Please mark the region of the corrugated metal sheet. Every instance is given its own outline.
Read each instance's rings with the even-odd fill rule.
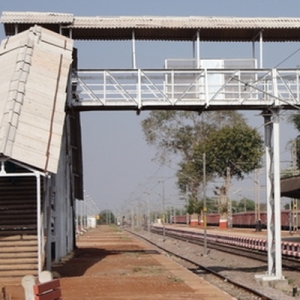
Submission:
[[[88,17],[75,17],[71,28],[170,28],[168,29],[174,28],[178,29],[182,28],[195,29],[225,29],[236,28],[234,29],[243,28],[251,29],[272,28],[299,28],[300,24],[300,18],[248,18],[218,17]]]
[[[7,70],[0,80],[2,88],[0,102],[0,154],[25,163],[45,171],[56,173],[60,151],[62,133],[65,115],[66,88],[70,66],[72,62],[72,55],[73,41],[67,38],[37,26],[3,41],[0,48],[0,68]]]
[[[198,16],[182,17],[130,16],[108,17],[103,16],[93,17],[76,17],[66,14],[40,13],[4,12],[0,21],[4,24],[6,34],[11,35],[15,34],[16,27],[19,32],[28,29],[29,25],[38,24],[53,31],[58,32],[63,28],[63,34],[79,40],[128,40],[132,38],[132,30],[135,29],[135,38],[138,40],[179,40],[190,41],[195,40],[197,30],[200,29],[200,39],[203,41],[259,41],[259,32],[263,29],[263,40],[267,42],[286,41],[300,41],[300,18],[246,18],[224,17],[204,17]]]
[[[47,24],[51,23],[56,24],[68,24],[72,23],[74,18],[73,14],[55,13],[49,12],[45,13],[35,12],[3,12],[1,18],[1,22],[5,24],[20,24],[25,23],[34,24],[38,23],[39,24],[47,23]]]

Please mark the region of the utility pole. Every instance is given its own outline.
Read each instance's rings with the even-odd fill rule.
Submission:
[[[163,179],[162,184],[162,204],[163,208],[162,206],[163,212],[163,238],[165,241],[165,217],[166,219],[165,210],[165,189],[164,182],[165,182]]]
[[[204,255],[207,255],[207,211],[206,194],[206,153],[203,153],[203,212],[204,230]]]
[[[188,185],[186,185],[186,223],[187,227],[189,224],[189,220],[188,205]]]
[[[260,169],[255,169],[255,181],[254,179],[255,187],[255,207],[256,217],[256,221],[257,223],[260,219],[260,190],[259,179],[259,175],[260,175],[262,170]]]
[[[228,227],[231,228],[232,226],[232,208],[231,199],[229,199],[228,194],[231,185],[230,168],[231,167],[227,167],[226,172],[226,192],[227,202],[228,218],[227,223],[228,221]]]
[[[131,210],[131,230],[135,229],[134,228],[134,208],[132,205]]]
[[[298,229],[298,215],[297,208],[298,200],[294,198],[292,200],[292,210],[291,207],[291,203],[290,206],[291,222],[289,223],[292,223],[290,227],[290,234],[297,233]],[[295,175],[298,173],[297,170],[297,145],[298,147],[297,139],[294,139],[292,145],[292,165],[293,175]]]
[[[148,234],[150,234],[150,209],[149,200],[149,196],[148,194],[147,201],[147,224]]]
[[[165,241],[165,223],[166,219],[165,206],[165,181],[168,179],[170,179],[170,177],[162,177],[161,176],[162,180],[159,180],[158,183],[162,183],[162,216],[161,220],[162,218],[163,230],[163,238]],[[151,177],[154,178],[161,178],[159,177]]]

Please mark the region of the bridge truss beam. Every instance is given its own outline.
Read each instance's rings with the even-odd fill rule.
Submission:
[[[153,110],[158,109],[207,110],[261,110],[271,107],[278,107],[286,109],[298,109],[300,102],[300,70],[296,69],[244,69],[240,70],[224,69],[180,69],[174,70],[168,69],[148,70],[136,69],[134,70],[77,70],[73,72],[74,96],[68,105],[74,109],[83,110]]]

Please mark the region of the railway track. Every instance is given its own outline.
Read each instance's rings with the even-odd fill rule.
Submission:
[[[161,246],[154,242],[149,239],[149,235],[135,232],[128,230],[127,231],[131,234],[153,245],[159,249],[161,253],[168,255],[185,267],[197,275],[203,278],[207,281],[221,289],[237,299],[250,300],[272,300],[273,298],[263,294],[257,291],[228,278],[209,268],[176,252]],[[166,230],[165,235],[169,237]]]
[[[267,263],[267,253],[263,251],[255,250],[232,245],[228,244],[223,244],[207,241],[208,248],[240,256],[247,258],[253,259]],[[173,234],[172,231],[170,232],[165,228],[165,235],[171,238],[189,242],[195,244],[202,246],[204,245],[204,241],[202,238],[180,235]],[[294,258],[288,256],[282,255],[282,268],[289,269],[295,271],[300,271],[300,259]],[[163,231],[155,228],[151,232],[158,234],[163,235]]]

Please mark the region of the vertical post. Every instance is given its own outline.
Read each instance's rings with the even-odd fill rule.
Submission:
[[[188,185],[186,185],[186,224],[188,227],[189,223],[189,216],[187,208],[188,208]]]
[[[203,208],[204,234],[204,255],[208,254],[207,253],[207,211],[206,194],[206,153],[203,153]]]
[[[271,140],[273,129],[273,125],[271,119],[271,111],[267,111],[263,112],[265,128],[265,145],[266,167],[266,190],[267,196],[266,194],[267,200],[267,238],[268,244],[267,242],[268,264],[268,275],[271,276],[274,274],[275,266],[274,253],[275,255],[274,242],[275,244],[274,237],[274,225],[272,221],[273,219],[274,202],[272,192],[272,151],[272,147]]]
[[[276,276],[278,279],[282,279],[282,265],[281,242],[281,210],[280,203],[281,205],[280,175],[280,150],[279,127],[279,109],[275,109],[273,112],[274,144],[273,146],[274,164],[274,180],[273,184],[274,188],[274,219],[275,241],[275,250],[276,272]]]
[[[150,209],[149,200],[149,196],[148,194],[147,201],[147,224],[148,234],[150,234]]]
[[[176,224],[176,213],[175,206],[173,206],[173,223]]]
[[[166,216],[165,211],[165,192],[164,181],[162,181],[162,204],[163,208],[162,206],[163,210],[163,237],[165,241],[165,220]]]
[[[133,230],[134,226],[134,209],[132,205],[131,210],[131,230]]]
[[[259,218],[258,215],[258,187],[259,183],[258,182],[258,169],[255,169],[255,178],[254,183],[255,199],[255,222],[257,226]],[[259,229],[256,226],[257,230]]]
[[[200,29],[198,29],[197,32],[197,54],[196,52],[197,56],[197,61],[196,66],[198,70],[201,66],[200,59]]]
[[[297,210],[298,212],[297,203],[298,199],[293,198],[293,215],[292,213],[293,217],[293,233],[297,233],[298,229],[298,215]]]
[[[260,31],[260,68],[263,68],[263,31]]]
[[[227,167],[226,172],[226,200],[225,198],[227,205],[227,227],[230,228],[231,226],[231,219],[229,218],[232,218],[231,209],[231,201],[228,196],[230,187],[231,185],[230,168],[231,167]],[[246,210],[246,201],[245,203],[245,212]]]
[[[37,184],[36,187],[36,191],[37,211],[37,221],[38,241],[38,273],[39,275],[42,270],[42,242],[43,238],[42,235],[43,227],[42,229],[41,214],[41,185],[40,174],[37,172],[35,172],[36,180]]]
[[[252,58],[255,59],[255,54],[256,56],[255,49],[255,42],[253,39],[252,44]]]
[[[135,69],[136,69],[136,55],[135,40],[135,32],[136,31],[132,30],[132,68]]]

